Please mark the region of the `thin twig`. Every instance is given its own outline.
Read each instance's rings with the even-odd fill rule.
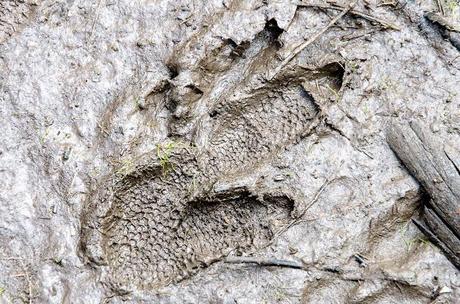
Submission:
[[[393,7],[397,6],[398,2],[395,0],[391,0],[393,1],[381,2],[376,6],[378,7],[389,6],[393,6]]]
[[[257,251],[268,247],[273,244],[274,241],[278,239],[278,237],[288,230],[290,228],[293,226],[298,224],[304,221],[302,218],[308,209],[312,207],[318,200],[320,196],[324,190],[331,182],[335,180],[335,178],[328,178],[322,185],[308,205],[304,208],[300,214],[296,216],[294,220],[285,225],[274,234],[273,238],[261,247],[258,248]]]
[[[286,231],[293,226],[298,224],[303,221],[302,218],[309,209],[317,202],[327,186],[333,181],[336,179],[334,178],[328,178],[322,185],[318,191],[316,193],[314,197],[310,202],[302,211],[297,217],[277,232],[274,239],[285,232]]]
[[[364,257],[360,254],[354,254],[353,256],[358,263],[359,263],[360,267],[365,268],[368,266],[366,262]]]
[[[441,0],[437,0],[437,4],[439,11],[441,14],[442,15],[444,16],[445,15],[445,11],[443,6]]]
[[[258,266],[269,267],[277,267],[286,268],[297,269],[305,271],[314,270],[332,273],[341,274],[344,272],[341,268],[333,267],[325,267],[319,268],[314,265],[308,265],[294,261],[290,260],[286,260],[273,258],[259,258],[253,257],[233,256],[229,256],[222,262],[230,264],[254,264]]]
[[[23,258],[17,257],[0,257],[0,260],[23,260]]]
[[[110,134],[98,121],[97,125],[102,132],[108,136],[110,136]]]
[[[299,219],[303,217],[308,210],[316,203],[325,189],[331,182],[335,180],[335,178],[329,178],[331,177],[327,178],[325,182],[324,182],[316,193],[314,197],[308,205],[303,209],[301,213],[297,216]]]
[[[374,33],[376,31],[374,30],[370,30],[368,31],[363,32],[365,33],[360,33],[356,34],[354,33],[349,35],[343,36],[342,35],[342,40],[349,41],[360,38],[364,36],[367,36]]]
[[[341,10],[343,11],[339,14],[329,22],[327,26],[322,29],[305,42],[296,47],[291,54],[283,60],[283,62],[276,68],[274,72],[269,78],[269,80],[273,79],[279,72],[282,68],[286,66],[293,58],[309,45],[316,41],[319,37],[323,34],[331,27],[340,19],[353,8],[356,2],[354,2]]]
[[[450,65],[459,58],[460,58],[460,55],[457,56],[453,59],[448,62],[449,66]]]
[[[387,28],[399,31],[400,29],[398,26],[383,19],[376,17],[364,12],[352,9],[348,11],[350,14],[363,18],[372,22],[374,22],[378,23],[384,27],[385,28]],[[346,7],[337,4],[325,5],[319,4],[315,4],[297,3],[297,6],[304,7],[310,7],[324,9],[328,9],[340,11],[343,11]]]
[[[230,256],[225,259],[223,263],[236,264],[254,264],[258,266],[271,267],[277,267],[294,269],[298,269],[304,271],[315,271],[322,272],[337,276],[342,280],[356,282],[368,281],[369,280],[375,282],[375,280],[390,281],[394,283],[399,282],[403,283],[399,279],[380,273],[374,273],[366,274],[361,271],[355,271],[345,270],[340,267],[334,266],[327,266],[319,267],[315,265],[296,262],[291,260],[283,260],[272,258],[265,258],[243,257]]]
[[[251,257],[240,257],[230,256],[232,257],[228,257],[223,261],[226,263],[237,264],[244,263],[255,264],[261,266],[273,266],[280,267],[297,269],[301,269],[305,270],[304,266],[301,264],[294,261],[275,259],[262,259]]]
[[[93,35],[95,26],[98,18],[99,18],[99,12],[100,14],[99,10],[102,0],[99,0],[99,1],[96,8],[96,15],[94,19],[93,18],[93,22],[90,30],[90,34],[88,40],[89,41],[91,40]]]

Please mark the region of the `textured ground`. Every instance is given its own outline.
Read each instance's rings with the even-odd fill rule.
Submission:
[[[439,9],[436,1],[358,2],[357,9],[391,22],[401,30],[384,29],[380,24],[347,15],[285,65],[281,64],[297,46],[325,27],[338,12],[297,5],[288,1],[41,1],[0,1],[0,177],[0,303],[338,303],[454,303],[460,296],[460,274],[434,245],[430,244],[409,219],[417,216],[425,198],[416,181],[408,175],[385,141],[385,131],[390,120],[422,119],[437,136],[460,151],[460,59],[454,31],[447,35],[422,14]],[[306,270],[223,263],[227,254],[302,262]],[[448,20],[459,21],[460,7],[456,0],[443,2]]]

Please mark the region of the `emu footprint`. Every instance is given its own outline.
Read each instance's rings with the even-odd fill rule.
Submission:
[[[93,263],[107,266],[110,282],[119,288],[154,288],[188,277],[199,269],[237,249],[244,250],[254,248],[272,239],[274,222],[288,222],[294,203],[286,195],[272,196],[235,189],[218,194],[213,191],[213,185],[229,177],[237,178],[256,171],[258,167],[268,162],[281,151],[312,132],[320,120],[320,111],[310,94],[303,89],[302,84],[305,79],[294,73],[290,78],[286,76],[252,91],[249,95],[238,100],[222,99],[211,109],[212,115],[207,117],[211,130],[204,147],[198,148],[188,143],[165,144],[163,151],[166,155],[148,154],[142,157],[127,170],[120,170],[102,182],[99,191],[89,201],[82,218],[82,246],[86,254]]]

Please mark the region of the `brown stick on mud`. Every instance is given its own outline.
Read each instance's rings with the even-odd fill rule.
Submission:
[[[445,11],[442,3],[441,0],[436,0],[439,12],[444,16],[445,15]]]
[[[424,211],[424,218],[425,222],[429,225],[430,229],[438,236],[438,238],[444,242],[446,246],[450,248],[455,255],[459,266],[460,264],[460,241],[448,227],[444,223],[442,219],[430,208],[427,206],[425,206]]]
[[[444,148],[438,139],[434,137],[427,127],[418,122],[411,122],[410,124],[404,125],[396,124],[391,127],[387,135],[388,142],[390,146],[412,175],[419,181],[431,198],[429,207],[425,207],[424,219],[432,233],[450,249],[451,253],[444,251],[456,267],[460,269],[460,264],[457,258],[452,258],[452,255],[460,256],[460,171],[456,164],[459,158],[459,155],[453,155],[452,151]]]
[[[435,232],[434,232],[428,227],[425,224],[414,219],[412,219],[412,221],[417,227],[428,239],[431,242],[442,250],[446,256],[452,263],[454,265],[458,268],[460,269],[460,256],[456,253],[446,244],[442,241],[440,237],[439,238]]]
[[[251,257],[228,257],[223,261],[226,263],[237,264],[244,263],[255,264],[261,266],[272,266],[289,268],[298,269],[304,269],[304,266],[294,261],[275,259],[262,259]]]
[[[377,23],[386,28],[399,31],[400,29],[398,26],[385,20],[371,15],[367,13],[352,9],[348,12],[352,15],[368,20],[368,21]],[[314,8],[327,9],[339,11],[343,10],[346,7],[336,4],[325,5],[323,4],[313,4],[301,3],[297,3],[297,6],[302,7],[310,7]]]

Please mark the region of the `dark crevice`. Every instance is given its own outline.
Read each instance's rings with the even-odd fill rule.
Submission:
[[[455,31],[449,30],[450,25],[441,17],[436,14],[432,13],[426,13],[424,16],[424,22],[432,27],[432,29],[444,39],[450,42],[456,49],[460,51],[460,33],[456,33]]]
[[[238,46],[238,45],[235,41],[230,38],[229,38],[225,40],[226,43],[233,48],[237,48]]]
[[[341,64],[337,62],[336,62],[328,64],[320,69],[325,75],[327,77],[331,79],[334,86],[334,89],[340,90],[342,88],[344,76],[345,74],[345,70],[342,64]]]
[[[204,92],[197,87],[193,84],[189,84],[184,87],[191,89],[193,92],[194,93],[198,95],[202,95]]]
[[[169,71],[170,77],[171,80],[177,77],[179,73],[179,70],[178,66],[172,63],[169,63],[165,66],[167,67]]]
[[[449,159],[453,166],[456,170],[457,173],[460,177],[460,167],[458,167],[456,161],[454,161],[454,158],[453,160],[449,153],[447,153],[444,151],[445,156]]]
[[[307,100],[312,104],[315,109],[316,113],[319,113],[320,111],[321,110],[319,105],[315,99],[311,94],[310,92],[306,90],[303,86],[299,86],[300,93],[301,97],[302,97]]]
[[[209,112],[209,117],[213,118],[217,116],[218,115],[218,111],[214,109],[213,110]]]
[[[178,104],[179,106],[179,101],[173,98],[169,98],[169,95],[166,100],[165,106],[167,110],[171,113],[173,113],[176,111]]]
[[[269,33],[269,34],[272,39],[272,40],[277,41],[279,37],[284,31],[284,30],[279,27],[276,20],[273,18],[269,20],[268,20],[265,25],[264,30]]]

